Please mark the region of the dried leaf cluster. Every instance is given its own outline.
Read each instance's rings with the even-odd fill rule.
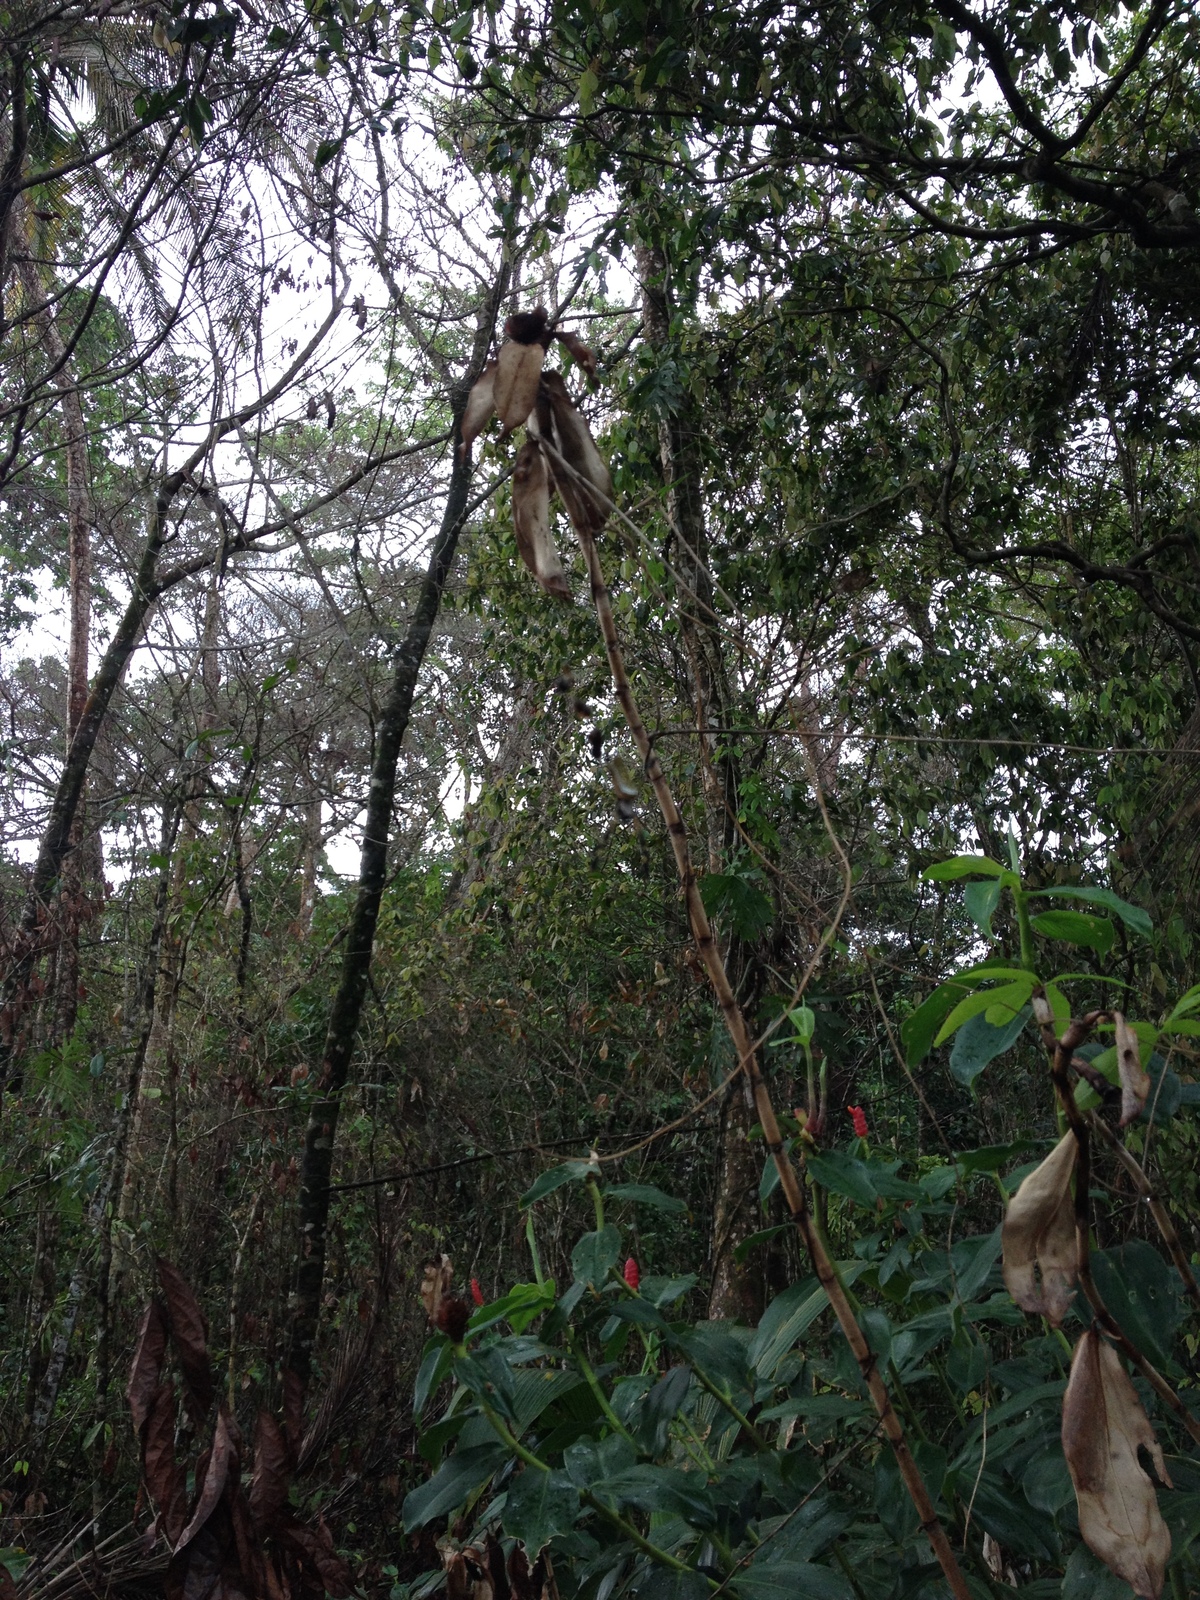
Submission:
[[[1060,1325],[1073,1299],[1077,1276],[1075,1217],[1070,1182],[1076,1166],[1078,1147],[1074,1132],[1068,1132],[1044,1161],[1024,1179],[1008,1206],[1002,1230],[1004,1280],[1013,1300],[1026,1312],[1043,1315],[1056,1327]]]
[[[1147,1450],[1161,1483],[1171,1486],[1162,1452],[1133,1385],[1115,1349],[1094,1330],[1087,1331],[1076,1345],[1064,1403],[1062,1435],[1064,1453],[1076,1492],[1081,1535],[1094,1553],[1116,1574],[1130,1584],[1137,1596],[1155,1600],[1161,1593],[1172,1540],[1158,1507],[1154,1484],[1138,1459],[1139,1447]]]
[[[506,1561],[500,1542],[489,1532],[484,1541],[461,1548],[448,1545],[442,1551],[446,1577],[447,1600],[558,1600],[558,1593],[546,1552],[539,1554],[531,1570],[524,1546],[518,1542],[513,1547]]]
[[[514,465],[512,498],[516,539],[521,559],[545,591],[558,598],[570,599],[570,590],[552,528],[551,495],[556,492],[578,532],[590,536],[602,531],[612,499],[612,480],[583,416],[574,403],[560,373],[542,371],[550,339],[557,339],[589,376],[595,375],[596,356],[574,333],[550,333],[546,311],[540,308],[512,316],[506,324],[507,338],[494,362],[489,363],[469,394],[461,425],[462,449],[468,448],[494,415],[500,416],[504,437],[523,424],[528,434]]]
[[[195,1462],[193,1491],[189,1500],[187,1467],[176,1456],[177,1411],[175,1385],[163,1376],[169,1345],[173,1348],[182,1382],[184,1407],[194,1434],[206,1427],[216,1391],[203,1316],[190,1288],[173,1264],[159,1260],[158,1273],[162,1294],[146,1307],[126,1393],[141,1449],[144,1482],[156,1514],[147,1536],[151,1545],[161,1538],[171,1551],[165,1582],[166,1600],[318,1600],[326,1594],[341,1598],[351,1593],[354,1579],[323,1524],[314,1527],[301,1521],[287,1504],[301,1444],[301,1399],[298,1382],[285,1376],[285,1425],[263,1410],[258,1415],[251,1457],[236,1421],[223,1402],[219,1403],[210,1443]],[[242,1485],[243,1467],[252,1467],[248,1490]]]
[[[472,1310],[466,1300],[451,1293],[453,1274],[452,1260],[447,1254],[443,1254],[426,1264],[419,1294],[430,1321],[456,1344],[462,1342]]]

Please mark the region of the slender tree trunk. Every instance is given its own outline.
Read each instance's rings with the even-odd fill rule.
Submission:
[[[66,723],[66,745],[69,751],[87,701],[91,607],[91,516],[87,440],[82,403],[54,316],[48,307],[37,318],[37,327],[46,355],[59,370],[56,382],[61,408],[67,501],[69,610]],[[79,933],[89,902],[88,875],[102,882],[103,869],[98,838],[85,841],[86,819],[81,805],[71,832],[70,848],[63,864],[58,896],[58,949],[55,977],[55,1038],[63,1041],[73,1032],[77,1010],[79,983]],[[43,300],[46,286],[31,255],[23,255],[18,272],[25,291],[35,305]],[[83,870],[90,857],[96,870],[92,875]]]
[[[677,616],[688,669],[690,694],[697,733],[703,787],[708,870],[719,873],[736,838],[738,771],[732,748],[709,731],[731,725],[732,693],[715,615],[694,408],[684,396],[675,412],[659,419],[660,454],[672,537],[671,563],[676,576]],[[727,1089],[722,1106],[710,1249],[712,1270],[708,1315],[754,1322],[761,1312],[762,1284],[756,1267],[736,1260],[736,1247],[758,1227],[757,1202],[761,1159],[748,1134],[754,1117],[745,1081],[739,1077]],[[655,245],[642,245],[637,251],[645,337],[652,348],[664,352],[669,342],[672,307],[666,258]],[[751,953],[735,940],[727,954],[731,977],[744,1007],[754,1002],[758,976]]]
[[[323,1286],[334,1144],[342,1095],[347,1083],[370,970],[377,920],[386,874],[387,854],[399,753],[408,724],[420,669],[430,640],[467,512],[471,467],[469,454],[458,448],[460,423],[470,389],[485,364],[497,315],[509,285],[511,267],[506,255],[486,304],[479,315],[468,369],[451,394],[454,452],[446,502],[421,589],[404,638],[395,654],[392,684],[377,725],[361,851],[358,891],[344,947],[342,972],[328,1023],[315,1101],[310,1109],[300,1172],[298,1255],[290,1308],[286,1364],[306,1383],[310,1372]]]

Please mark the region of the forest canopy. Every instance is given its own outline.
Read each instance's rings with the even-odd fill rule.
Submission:
[[[343,1600],[980,1600],[1016,1589],[1071,1600],[1200,1593],[1200,949],[1200,186],[1200,21],[1186,1],[883,0],[175,1],[161,5],[0,3],[0,981],[0,1600]]]

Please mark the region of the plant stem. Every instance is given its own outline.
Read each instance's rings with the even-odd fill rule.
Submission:
[[[734,993],[698,889],[682,817],[639,712],[627,672],[601,563],[591,534],[577,529],[616,696],[643,761],[646,777],[654,789],[672,847],[698,956],[703,964],[749,1087],[768,1150],[773,1157],[789,1212],[863,1376],[921,1525],[955,1600],[971,1600],[971,1594],[912,1454],[874,1355],[853,1312],[809,1212],[804,1190],[784,1150],[784,1140],[741,1008]],[[546,440],[541,441],[557,472],[569,473],[590,493],[591,487]]]

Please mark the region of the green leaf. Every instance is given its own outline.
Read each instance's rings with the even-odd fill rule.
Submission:
[[[721,920],[735,934],[748,943],[756,940],[767,930],[774,918],[774,908],[770,899],[750,878],[731,874],[706,874],[698,884],[702,901],[709,916]]]
[[[593,1163],[576,1159],[564,1163],[540,1175],[526,1193],[521,1196],[519,1203],[522,1208],[527,1208],[566,1184],[596,1176],[596,1168]]]
[[[646,1463],[632,1466],[594,1486],[594,1492],[621,1505],[630,1505],[647,1514],[668,1514],[678,1516],[694,1526],[711,1529],[716,1523],[715,1510],[704,1479],[700,1473],[685,1473],[677,1469]]]
[[[643,1204],[662,1211],[674,1213],[686,1213],[688,1209],[687,1203],[682,1199],[670,1195],[653,1185],[632,1183],[611,1185],[602,1190],[606,1198]]]
[[[1114,926],[1109,919],[1068,910],[1051,910],[1030,918],[1032,927],[1047,938],[1095,949],[1101,954],[1107,954],[1115,940]]]
[[[440,1337],[427,1352],[421,1364],[415,1384],[413,1405],[414,1421],[419,1421],[430,1396],[436,1391],[451,1369],[454,1354],[453,1347]]]
[[[968,914],[987,939],[994,939],[991,920],[999,904],[1002,886],[998,878],[980,882],[970,882],[964,886],[964,904]]]
[[[1074,1550],[1067,1564],[1061,1587],[1061,1600],[1129,1600],[1132,1592],[1129,1585],[1109,1570],[1082,1542]]]
[[[985,855],[960,855],[932,865],[923,870],[920,877],[932,881],[951,881],[974,875],[999,879],[1004,875],[1006,868]]]
[[[1183,1317],[1178,1272],[1150,1243],[1134,1239],[1114,1249],[1092,1252],[1093,1275],[1102,1298],[1128,1339],[1161,1370],[1178,1374],[1179,1370],[1172,1356],[1173,1336]]]
[[[781,1292],[769,1305],[760,1322],[747,1352],[748,1363],[762,1381],[771,1381],[780,1362],[829,1304],[826,1293],[815,1277],[809,1277]],[[866,1262],[840,1263],[842,1280],[849,1288],[866,1268]]]
[[[991,1061],[1011,1048],[1023,1031],[1031,1013],[1031,1007],[1026,1005],[1006,1023],[996,1027],[985,1015],[978,1014],[967,1021],[958,1031],[949,1060],[950,1074],[967,1088],[972,1087],[975,1080]]]
[[[621,1241],[619,1232],[614,1226],[608,1225],[601,1230],[583,1235],[575,1246],[571,1257],[574,1274],[578,1280],[597,1288],[602,1286],[609,1270],[616,1265],[620,1255]]]
[[[472,1332],[478,1333],[508,1319],[516,1333],[520,1333],[539,1315],[555,1302],[555,1286],[553,1280],[542,1283],[518,1283],[500,1299],[478,1309],[471,1317],[469,1327]]]
[[[573,1528],[579,1512],[579,1493],[568,1475],[561,1471],[544,1472],[527,1466],[508,1486],[502,1519],[505,1532],[525,1543],[530,1561],[554,1536],[568,1533]]]
[[[1148,913],[1141,908],[1132,905],[1107,889],[1089,886],[1058,886],[1054,888],[1030,891],[1028,898],[1042,897],[1069,898],[1101,906],[1112,912],[1136,932],[1148,939],[1152,933],[1152,922]]]
[[[733,1579],[733,1586],[736,1592],[747,1600],[854,1600],[854,1592],[843,1575],[819,1564],[800,1561],[782,1560],[756,1562]]]
[[[989,963],[954,976],[937,987],[917,1009],[901,1023],[900,1033],[907,1063],[911,1067],[917,1066],[933,1047],[934,1037],[942,1020],[961,999],[973,991],[978,977],[1015,978],[1023,975],[1022,970]]]
[[[809,1155],[806,1162],[807,1171],[815,1181],[831,1191],[873,1209],[879,1197],[879,1191],[872,1179],[870,1168],[862,1160],[837,1151],[832,1150]]]
[[[1029,1001],[1036,979],[1032,974],[1025,973],[1013,982],[982,990],[978,990],[957,1004],[943,1023],[934,1040],[935,1046],[941,1044],[973,1016],[986,1012],[992,1017],[998,1014],[1012,1020]]]
[[[403,1522],[405,1531],[410,1532],[458,1508],[475,1491],[484,1485],[509,1459],[508,1449],[498,1441],[455,1452],[434,1476],[408,1494],[403,1504]]]
[[[641,1447],[647,1455],[657,1458],[667,1447],[670,1424],[685,1403],[692,1381],[691,1369],[684,1365],[676,1365],[642,1398],[636,1416],[636,1436]]]
[[[995,1172],[1019,1154],[1045,1150],[1045,1141],[1020,1139],[1008,1144],[986,1146],[959,1154],[956,1158],[966,1174],[980,1172]]]

